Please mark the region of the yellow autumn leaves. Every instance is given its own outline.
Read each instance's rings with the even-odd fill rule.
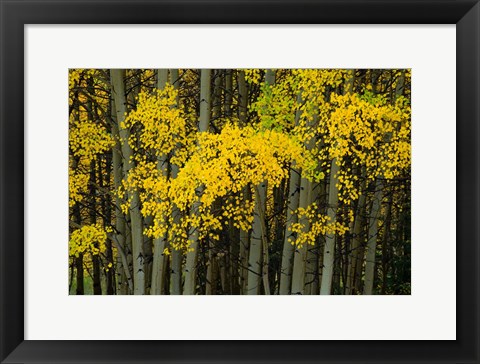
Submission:
[[[129,142],[133,150],[138,152],[139,148],[143,148],[143,153],[135,153],[135,158],[140,159],[144,159],[149,155],[161,156],[172,152],[176,146],[180,143],[184,144],[186,140],[186,126],[183,114],[177,106],[177,101],[178,93],[171,84],[167,84],[163,90],[156,90],[152,93],[139,93],[137,101],[137,107],[128,114],[121,128],[132,128],[136,126],[140,126],[140,132],[137,134],[132,133]]]
[[[186,149],[176,161],[180,164],[180,171],[175,178],[164,175],[158,162],[137,158],[137,165],[129,174],[123,184],[121,198],[125,196],[124,191],[139,190],[143,216],[153,216],[153,225],[146,230],[146,235],[158,238],[167,235],[173,247],[187,249],[189,244],[189,230],[196,229],[202,238],[208,235],[215,240],[219,239],[218,233],[231,218],[235,227],[248,230],[253,218],[254,203],[240,197],[244,190],[265,181],[272,186],[278,186],[288,175],[290,166],[303,169],[306,175],[313,177],[316,164],[314,156],[299,142],[291,136],[272,130],[259,131],[252,127],[226,124],[220,133],[197,133],[194,143],[185,145],[185,118],[175,104],[176,97],[174,89],[168,86],[165,90],[152,94],[139,94],[137,110],[129,114],[125,123],[128,128],[137,124],[142,126],[138,139],[129,139],[132,150],[152,151],[150,155],[159,156]],[[127,214],[130,202],[126,201],[121,208]],[[219,198],[225,198],[223,206],[214,205]],[[176,219],[172,218],[175,209],[181,216]],[[152,108],[164,110],[160,113],[151,111]],[[195,214],[189,213],[195,210]]]
[[[131,191],[139,191],[142,217],[152,217],[152,223],[145,231],[146,236],[167,239],[173,249],[188,249],[192,231],[198,232],[200,239],[207,237],[218,241],[221,232],[231,221],[234,227],[247,231],[251,228],[255,207],[253,187],[265,182],[269,189],[278,187],[288,179],[291,169],[296,169],[305,178],[314,183],[319,183],[329,176],[332,159],[340,166],[335,180],[338,190],[338,200],[346,206],[340,219],[331,222],[315,203],[295,211],[300,220],[290,228],[296,235],[295,245],[313,244],[319,235],[346,233],[353,217],[353,204],[360,196],[358,176],[363,172],[368,181],[394,178],[410,167],[411,158],[410,137],[410,105],[408,99],[402,96],[387,98],[366,85],[362,90],[354,90],[354,70],[277,70],[275,84],[267,85],[262,79],[262,70],[248,70],[244,71],[246,81],[252,89],[258,90],[258,96],[247,106],[253,120],[244,125],[236,117],[216,119],[216,131],[196,133],[197,114],[194,105],[179,102],[178,90],[168,83],[164,89],[138,93],[134,100],[135,107],[129,111],[121,128],[130,129],[129,140],[115,140],[105,126],[91,120],[83,113],[71,118],[70,139],[71,154],[85,167],[98,155],[110,150],[117,144],[128,142],[133,152],[135,165],[123,179],[121,188],[116,192],[121,199],[131,195]],[[103,228],[94,225],[73,231],[71,241],[73,255],[83,251],[98,252],[107,237],[101,234]],[[88,188],[88,174],[72,169],[69,173],[70,207],[81,201]],[[93,75],[79,70],[70,73],[69,83],[72,90],[83,79]],[[131,206],[128,200],[120,206],[126,216]],[[189,70],[184,74],[186,82],[196,76]],[[303,228],[306,221],[308,229]]]
[[[84,225],[80,228],[73,231],[70,236],[69,249],[69,255],[79,257],[79,254],[90,253],[93,255],[98,255],[105,252],[107,237],[107,232],[112,232],[111,228],[105,228],[99,224]]]

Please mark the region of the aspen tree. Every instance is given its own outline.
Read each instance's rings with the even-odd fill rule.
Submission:
[[[378,178],[375,187],[375,192],[374,196],[370,215],[368,237],[368,241],[366,249],[365,279],[363,295],[371,295],[373,291],[373,284],[375,264],[375,259],[377,242],[378,228],[378,219],[381,205],[382,195],[382,184]]]
[[[170,294],[175,295],[182,295],[182,270],[183,254],[181,250],[177,249],[173,249],[171,258],[170,275]],[[178,69],[170,69],[171,82],[174,87],[174,89],[178,90],[179,84],[179,74]],[[180,212],[175,207],[172,212],[174,219],[173,218],[174,223],[178,224],[180,219]],[[177,177],[178,171],[178,167],[175,163],[171,168],[172,179]],[[196,260],[196,256],[197,252],[195,252],[194,260]],[[177,98],[177,106],[178,104],[178,96]],[[194,242],[197,240],[195,238]],[[188,256],[187,261],[188,263]]]
[[[200,114],[198,126],[198,132],[204,132],[208,131],[211,114],[211,69],[201,69],[200,92]],[[194,230],[192,236],[192,242],[187,253],[185,271],[185,279],[184,294],[195,294],[196,278],[196,272],[197,266],[199,237],[198,230]],[[199,203],[194,208],[194,214],[199,209]],[[213,268],[212,260],[210,261],[211,269]]]
[[[291,230],[291,225],[298,222],[298,216],[296,212],[299,206],[299,200],[301,187],[300,184],[300,174],[296,169],[291,169],[290,174],[289,190],[287,211],[287,215],[283,248],[280,281],[280,289],[279,294],[283,295],[287,295],[291,293],[291,284],[292,278],[293,260],[295,248],[291,241],[294,237],[294,234]]]
[[[298,217],[297,210],[299,206],[301,187],[301,180],[300,171],[294,168],[290,168],[290,177],[288,198],[287,215],[282,256],[282,262],[280,280],[280,289],[279,293],[282,295],[287,295],[291,293],[292,279],[292,274],[294,262],[294,256],[295,248],[293,242],[295,239],[294,234],[291,229],[292,225],[298,222]],[[297,110],[295,117],[295,125],[298,125],[301,112]],[[301,103],[301,94],[299,93],[297,97],[297,103]]]
[[[240,275],[240,285],[242,294],[247,294],[248,273],[250,244],[250,232],[242,228],[240,230]],[[246,125],[247,121],[247,111],[248,91],[245,78],[245,73],[242,69],[237,72],[238,96],[239,101],[238,104],[238,115],[239,121],[242,126]],[[243,192],[243,196],[245,200],[249,200],[251,197],[251,192],[248,185]]]
[[[262,277],[264,284],[263,286],[265,294],[270,294],[270,290],[268,282],[268,253],[267,236],[265,216],[266,202],[267,182],[265,181],[253,187],[255,200],[255,211],[250,240],[248,284],[248,294],[259,294],[261,285]],[[265,83],[268,88],[275,83],[275,74],[273,70],[267,70],[265,78]]]
[[[131,199],[129,212],[131,223],[132,249],[133,259],[133,269],[134,291],[134,295],[143,295],[145,292],[145,277],[144,264],[143,241],[143,226],[142,217],[140,213],[140,202],[138,192],[134,191],[127,197]],[[119,133],[121,141],[121,146],[123,161],[124,175],[128,175],[134,166],[133,153],[129,143],[130,131],[123,126],[127,110],[126,105],[124,79],[125,71],[120,69],[113,69],[110,71],[112,84],[112,88],[116,109],[116,117],[119,127]]]
[[[166,259],[168,258],[164,254],[167,244],[167,237],[165,233],[164,235],[157,238],[154,238],[153,243],[152,279],[151,294],[159,295],[165,292]],[[168,69],[157,69],[157,89],[164,90],[168,80]],[[164,154],[157,158],[157,169],[160,170],[163,176],[167,177],[168,173],[168,156]]]
[[[305,286],[306,260],[308,245],[303,243],[300,247],[297,245],[295,249],[292,280],[291,294],[304,294]],[[299,202],[299,208],[305,209],[311,204],[312,188],[312,183],[305,178],[301,178],[301,184]],[[308,231],[309,227],[308,217],[303,216],[298,220],[303,226],[303,231]]]

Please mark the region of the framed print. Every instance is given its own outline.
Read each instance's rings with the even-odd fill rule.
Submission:
[[[259,362],[478,362],[478,161],[480,4],[476,1],[349,1],[337,3],[325,1],[278,2],[144,1],[67,2],[2,1],[1,208],[1,362]]]

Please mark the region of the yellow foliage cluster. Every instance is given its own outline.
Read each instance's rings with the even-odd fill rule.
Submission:
[[[78,202],[80,202],[83,200],[83,196],[87,190],[88,186],[89,176],[88,174],[75,171],[69,167],[69,206],[72,207]]]
[[[271,130],[258,131],[251,127],[242,128],[228,124],[217,134],[207,132],[197,133],[195,145],[189,152],[188,158],[175,178],[165,176],[158,167],[157,163],[141,161],[129,174],[120,193],[123,198],[125,191],[135,189],[140,192],[140,199],[142,203],[142,215],[153,216],[153,225],[146,230],[147,235],[157,238],[167,235],[173,246],[186,248],[189,244],[190,231],[197,228],[200,238],[208,236],[214,240],[219,240],[218,233],[222,228],[232,218],[234,226],[248,231],[252,223],[254,207],[254,201],[245,201],[243,194],[245,189],[266,181],[271,186],[278,186],[288,176],[289,166],[294,165],[312,176],[316,165],[313,155],[291,136]],[[220,207],[215,204],[219,198],[224,198],[224,202]],[[127,201],[122,207],[127,212],[131,202]],[[182,216],[175,219],[175,211]]]
[[[296,213],[298,216],[298,222],[292,224],[290,230],[296,234],[296,239],[289,238],[290,243],[300,248],[305,244],[314,245],[318,237],[327,234],[331,235],[335,234],[339,235],[343,235],[348,231],[348,227],[337,221],[331,221],[330,217],[324,214],[318,213],[318,208],[316,203],[314,202],[306,208],[301,208],[297,209]],[[353,220],[353,212],[351,217]]]
[[[257,101],[250,106],[250,112],[257,112],[260,127],[264,129],[272,129],[280,131],[285,130],[291,130],[294,125],[296,112],[298,111],[298,103],[296,103],[296,99],[295,92],[290,83],[291,77],[289,77],[284,82],[271,85],[262,84],[261,94]]]
[[[261,70],[259,69],[244,69],[245,76],[245,80],[249,83],[255,84],[259,84],[261,81]]]
[[[114,146],[114,141],[112,137],[102,125],[89,121],[81,121],[77,122],[73,122],[70,129],[69,142],[70,140],[70,147],[74,156],[84,158],[89,161],[93,159],[98,154],[103,153],[110,149]]]
[[[90,98],[95,97],[96,111],[96,117],[101,119],[105,118],[105,114],[109,100],[107,94],[105,81],[100,76],[101,70],[91,69],[69,69],[69,77],[70,105],[74,105],[74,94],[78,93],[75,98],[78,103],[76,107],[71,110],[69,122],[69,145],[71,153],[76,161],[75,163],[70,163],[69,170],[69,206],[72,207],[78,202],[83,201],[83,195],[87,194],[90,164],[99,154],[103,154],[109,151],[114,145],[114,139],[103,124],[99,121],[93,121],[93,111],[92,107],[93,103]],[[94,90],[94,95],[87,96],[87,89]],[[84,105],[81,108],[78,104]],[[85,107],[88,103],[90,107]]]
[[[107,232],[111,232],[110,228],[105,229],[99,224],[92,225],[87,225],[75,230],[70,234],[69,251],[70,256],[78,257],[79,254],[90,253],[93,255],[98,255],[105,252],[106,248]]]
[[[143,216],[154,216],[153,225],[145,231],[145,235],[158,238],[166,234],[168,227],[168,218],[171,217],[172,207],[170,200],[170,195],[171,183],[158,167],[157,162],[149,162],[143,161],[138,163],[136,167],[132,169],[123,183],[122,188],[118,192],[120,197],[124,198],[127,191],[138,191],[140,199],[142,203],[141,212]],[[124,213],[127,214],[132,201],[127,201],[121,206]]]
[[[321,152],[324,162],[335,159],[340,168],[338,178],[339,200],[349,204],[359,198],[359,193],[354,186],[357,178],[353,172],[353,167],[365,168],[367,179],[372,180],[379,177],[391,179],[397,176],[410,166],[411,153],[410,142],[410,108],[403,98],[399,98],[394,105],[387,103],[383,97],[370,94],[361,95],[351,93],[343,95],[331,94],[331,101],[325,111],[321,115],[319,130],[328,130],[322,141],[325,147]]]
[[[320,110],[326,102],[327,88],[333,88],[345,83],[345,79],[351,75],[350,71],[346,70],[326,70],[304,69],[296,69],[288,72],[278,81],[273,85],[262,84],[260,97],[250,106],[250,110],[257,113],[259,120],[259,124],[262,128],[275,129],[282,131],[291,132],[294,127],[297,127],[294,134],[301,140],[306,141],[311,138],[304,134],[313,131],[312,129],[306,130],[306,126],[313,121],[314,116],[318,114]],[[255,80],[259,79],[260,75],[257,70],[256,76]],[[297,125],[295,125],[295,118],[297,115]]]
[[[407,98],[402,96],[396,97],[393,101],[380,94],[372,93],[373,87],[365,88],[363,94],[356,93],[354,89],[354,70],[321,70],[304,69],[293,70],[272,86],[262,85],[260,96],[250,109],[258,114],[260,128],[277,130],[289,133],[306,146],[312,154],[316,156],[318,181],[327,173],[333,160],[340,168],[335,178],[339,201],[347,206],[351,206],[359,197],[358,171],[363,169],[368,180],[372,181],[377,178],[392,179],[407,170],[411,164],[410,133],[410,106]],[[306,241],[313,242],[313,237],[333,229],[338,235],[349,228],[337,222],[333,228],[324,217],[320,214],[314,218],[307,220],[310,226],[308,229],[299,222],[292,230],[297,233],[297,245]],[[339,221],[349,221],[354,213],[347,208],[343,213],[348,214]],[[398,71],[394,76],[397,83],[403,71]],[[304,212],[298,211],[300,217]],[[301,176],[306,177],[303,171]]]
[[[70,92],[74,91],[77,86],[80,85],[82,79],[86,79],[95,75],[96,70],[94,69],[70,69],[69,72],[69,79],[68,77],[69,84],[69,88]]]
[[[185,119],[182,112],[177,106],[177,101],[178,93],[171,84],[167,84],[163,90],[156,90],[152,93],[143,92],[138,95],[137,108],[129,113],[126,118],[122,128],[132,128],[137,125],[142,127],[140,133],[132,133],[129,140],[129,143],[135,152],[141,148],[148,153],[135,153],[136,159],[144,159],[150,154],[158,157],[172,152],[179,143],[185,143],[186,133]]]
[[[197,201],[207,206],[212,205],[216,198],[225,196],[229,193],[238,193],[247,186],[256,185],[265,181],[272,186],[279,186],[282,180],[288,176],[290,163],[304,170],[312,176],[315,165],[314,156],[297,141],[289,135],[272,130],[258,131],[251,127],[240,128],[234,125],[226,125],[219,134],[207,133],[199,133],[196,149],[179,173],[177,178],[173,182],[173,189],[178,192],[173,199],[182,211]],[[204,188],[200,196],[195,192],[200,187]]]

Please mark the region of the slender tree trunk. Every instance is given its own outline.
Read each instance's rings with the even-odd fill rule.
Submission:
[[[119,252],[117,255],[116,270],[117,293],[123,294],[133,293],[133,280],[130,274],[130,270],[128,264],[128,260],[126,254],[119,253],[126,251],[126,236],[125,217],[120,208],[121,205],[124,201],[116,193],[115,202],[115,219],[116,239],[117,249]],[[112,112],[112,133],[115,138],[116,143],[112,151],[112,164],[115,190],[118,190],[122,182],[123,176],[122,156],[121,155],[121,146],[119,142],[119,131],[115,116]],[[116,110],[113,98],[111,101],[112,106],[111,109]]]
[[[247,290],[248,274],[249,257],[250,245],[250,236],[248,231],[241,229],[240,232],[240,273],[239,271],[240,279],[240,286],[242,295],[248,294]],[[246,187],[243,192],[243,198],[246,200],[251,200],[251,195],[250,188]]]
[[[183,254],[181,250],[176,250],[174,249],[171,254],[170,267],[170,295],[182,295],[182,272]],[[171,81],[175,88],[178,88],[178,69],[171,69],[170,71]],[[173,211],[174,217],[174,223],[178,224],[180,220],[180,211],[175,207]],[[178,166],[172,164],[171,169],[172,174],[171,178],[176,178],[178,173]]]
[[[96,161],[97,160],[93,159],[90,164],[90,180],[89,187],[90,205],[90,209],[89,213],[90,217],[90,222],[92,225],[96,224],[97,217],[96,210],[97,205],[96,200],[96,191],[95,187],[96,183]],[[93,291],[94,295],[102,295],[101,278],[100,265],[99,256],[92,254],[93,278]],[[98,249],[98,243],[95,243],[95,244]]]
[[[166,267],[166,257],[164,253],[167,244],[167,240],[166,236],[162,236],[154,239],[153,244],[153,252],[151,288],[151,295],[158,295],[163,294],[164,290],[165,283]]]
[[[387,285],[388,277],[388,261],[389,263],[388,254],[388,248],[390,240],[391,232],[392,210],[393,199],[394,191],[391,191],[387,207],[386,215],[385,220],[385,225],[382,244],[382,283],[381,294],[384,295],[386,294]]]
[[[167,243],[166,236],[162,236],[162,237],[154,239],[153,257],[152,268],[152,278],[151,295],[160,295],[164,292],[166,269],[166,259],[164,252]]]
[[[234,227],[232,219],[229,222],[229,239],[230,243],[229,250],[229,274],[231,278],[231,287],[230,289],[232,294],[236,295],[240,294],[240,273],[239,269],[240,249],[240,232],[238,228]]]
[[[288,179],[283,179],[279,187],[274,187],[273,192],[273,213],[274,215],[272,231],[273,229],[273,240],[271,246],[271,250],[274,255],[272,256],[269,276],[271,291],[273,295],[278,295],[280,288],[281,264],[281,257],[277,258],[283,247],[285,228],[285,223],[284,216],[286,213],[286,201],[288,193]]]
[[[354,289],[356,284],[356,280],[360,279],[362,278],[356,275],[357,270],[357,266],[363,264],[363,256],[360,255],[361,247],[365,238],[363,233],[366,222],[365,214],[366,216],[366,177],[365,173],[362,173],[361,193],[358,202],[355,216],[353,232],[353,241],[350,249],[346,288],[346,294],[348,295],[356,293]]]
[[[288,241],[296,239],[294,235],[290,230],[292,225],[298,222],[298,215],[295,213],[299,206],[300,188],[300,172],[291,168],[290,174],[289,191],[289,197],[287,211],[287,215],[283,248],[281,273],[280,278],[280,288],[279,295],[289,295],[291,292],[291,285],[293,265],[293,260],[295,248],[293,242]]]
[[[83,254],[81,253],[75,258],[76,274],[76,295],[84,295],[84,277],[83,258]]]
[[[231,294],[230,287],[230,282],[228,262],[227,260],[229,255],[225,254],[224,255],[218,258],[218,262],[220,274],[220,279],[222,290],[222,294],[227,295]]]
[[[211,112],[211,69],[202,69],[201,73],[200,106],[199,132],[204,132],[208,131]],[[193,231],[192,242],[190,246],[190,250],[187,254],[185,272],[185,281],[184,294],[190,295],[195,294],[197,262],[198,258],[198,230]],[[199,204],[195,205],[193,213],[198,213]],[[209,267],[213,269],[213,266]]]
[[[260,223],[261,230],[262,254],[262,275],[264,291],[265,296],[271,294],[269,282],[269,254],[266,221],[266,212],[265,214],[266,206],[267,188],[265,188],[265,195],[260,194],[258,186],[255,190],[255,196],[256,200],[260,202],[258,206],[258,211]]]
[[[170,295],[182,295],[182,265],[183,255],[181,250],[173,249],[171,255],[171,269],[170,271],[171,275],[171,280]]]
[[[282,255],[282,264],[280,280],[280,289],[279,291],[281,295],[287,295],[291,294],[293,269],[295,252],[298,251],[295,247],[295,235],[291,231],[292,225],[298,223],[298,216],[296,212],[299,206],[301,191],[301,178],[300,171],[292,168],[290,171],[289,196],[283,248]],[[295,117],[295,124],[298,125],[301,114],[301,112],[297,110]],[[298,104],[302,103],[302,99],[301,92],[299,92],[296,100]]]
[[[323,266],[322,279],[320,291],[320,295],[330,295],[332,290],[332,285],[334,268],[335,254],[335,234],[326,234],[326,238],[323,256]],[[338,189],[337,187],[338,179],[336,175],[339,171],[339,166],[336,159],[333,159],[331,164],[327,214],[331,223],[335,223],[338,201]],[[346,94],[353,91],[354,85],[355,71],[351,69],[351,76],[346,85],[345,86],[344,93]]]
[[[249,259],[250,251],[250,235],[248,231],[241,229],[240,234],[240,273],[240,277],[242,294],[248,294]],[[238,115],[241,125],[245,126],[247,121],[247,112],[248,92],[245,77],[245,72],[240,70],[237,74],[238,92]],[[250,198],[250,188],[246,187],[243,193],[245,199]]]
[[[157,72],[157,88],[161,90],[163,90],[165,87],[168,81],[168,69],[158,69]],[[173,79],[172,82],[174,82]]]
[[[315,294],[319,294],[320,292],[321,285],[323,273],[323,262],[324,264],[323,257],[325,243],[326,241],[325,236],[320,236],[318,240],[319,244],[318,253],[318,286]]]
[[[78,257],[74,257],[76,273],[76,290],[75,295],[84,295],[84,275],[83,258],[83,254],[79,253]],[[80,207],[78,203],[73,206],[73,216],[76,223],[81,226],[82,221]],[[71,156],[73,160],[73,169],[77,168],[78,162],[76,158]]]
[[[152,266],[151,289],[151,295],[160,295],[164,293],[165,289],[166,261],[167,258],[164,253],[165,249],[167,246],[167,236],[163,235],[153,240],[153,257]],[[168,69],[159,69],[157,72],[157,88],[162,91],[165,87],[168,79]],[[168,176],[168,159],[166,155],[160,155],[157,160],[157,169],[160,170],[163,176]]]
[[[291,293],[303,295],[305,292],[306,256],[307,257],[308,244],[304,243],[302,247],[296,247],[294,257],[294,261],[292,279],[292,284]],[[311,188],[312,184],[305,178],[301,177],[301,185],[299,203],[299,208],[305,209],[309,206],[311,193]],[[299,219],[299,221],[303,226],[302,232],[308,232],[309,228],[308,218],[304,216]]]
[[[249,269],[248,278],[248,295],[260,294],[261,278],[263,278],[264,294],[270,294],[268,275],[268,249],[266,225],[265,214],[266,208],[267,186],[267,182],[265,181],[254,187],[255,207],[255,212],[250,243]],[[267,70],[265,77],[265,82],[267,86],[272,86],[275,82],[275,73],[271,70]]]
[[[150,295],[152,291],[151,289],[152,285],[153,267],[153,238],[149,237],[144,234],[144,246],[143,244],[145,261],[144,260],[145,278],[145,294]],[[147,229],[153,225],[153,216],[148,216],[143,219],[144,223],[143,230]]]
[[[245,126],[247,121],[247,117],[248,95],[248,91],[245,78],[245,71],[238,71],[238,99],[239,97],[238,106],[238,114],[241,125]]]
[[[232,74],[233,70],[226,70],[225,79],[225,98],[224,113],[226,117],[230,117],[232,114],[232,109],[231,111],[232,106],[233,92],[232,78]]]
[[[316,291],[316,295],[320,293],[320,288],[322,280],[323,266],[323,257],[324,249],[326,242],[326,236],[322,235],[317,238],[318,248],[318,286]],[[319,189],[319,205],[320,209],[319,212],[323,214],[327,214],[327,189],[328,183],[326,179],[324,179],[320,182]]]
[[[335,244],[335,234],[329,234],[326,234],[326,238],[323,256],[323,264],[322,279],[320,291],[320,295],[330,295],[331,293],[334,266]],[[331,162],[330,180],[328,200],[327,215],[332,223],[336,221],[336,213],[338,201],[338,190],[337,186],[338,180],[336,176],[339,170],[339,168],[335,159]]]
[[[260,293],[263,263],[262,249],[264,237],[262,227],[265,224],[260,220],[262,219],[266,198],[266,182],[256,187],[255,196],[255,211],[250,242],[249,260],[248,267],[249,268],[248,275],[248,280],[247,287],[249,295],[256,295]]]
[[[374,276],[376,249],[378,230],[378,221],[383,193],[381,180],[377,179],[375,192],[375,196],[373,202],[370,217],[368,240],[366,252],[365,278],[364,291],[364,295],[371,295],[373,291]]]
[[[309,295],[315,294],[314,295],[318,294],[319,287],[318,272],[318,265],[319,251],[318,240],[316,239],[313,245],[309,245],[307,248],[306,261],[305,288],[304,294]],[[313,182],[309,182],[310,188],[309,205],[317,201],[319,194],[319,185],[315,186]]]
[[[211,110],[211,69],[201,69],[201,75],[200,106],[199,132],[204,132],[208,130],[210,120]]]
[[[213,72],[214,85],[213,94],[213,99],[211,103],[211,119],[214,121],[221,117],[222,105],[222,94],[223,74],[223,70],[218,69]],[[211,70],[206,70],[209,71]]]
[[[107,239],[106,244],[106,256],[107,262],[106,281],[106,285],[107,295],[114,295],[114,285],[113,252],[112,243],[111,239]],[[109,182],[111,178],[111,157],[107,153],[105,167],[106,165],[106,177],[105,182],[103,176],[101,159],[99,159],[98,167],[99,183],[100,188],[110,190]],[[111,223],[111,200],[110,195],[108,192],[102,199],[102,209],[104,217],[104,226],[109,226]]]
[[[131,205],[130,209],[131,231],[132,242],[133,264],[134,295],[143,295],[145,292],[145,276],[144,263],[143,240],[143,226],[142,217],[140,211],[140,201],[138,191],[131,192]],[[124,70],[118,69],[110,69],[113,92],[116,109],[116,117],[119,127],[119,132],[121,140],[121,146],[123,158],[124,173],[126,177],[134,166],[133,153],[128,141],[130,134],[130,130],[121,126],[125,119],[126,111],[126,105],[124,79]]]

